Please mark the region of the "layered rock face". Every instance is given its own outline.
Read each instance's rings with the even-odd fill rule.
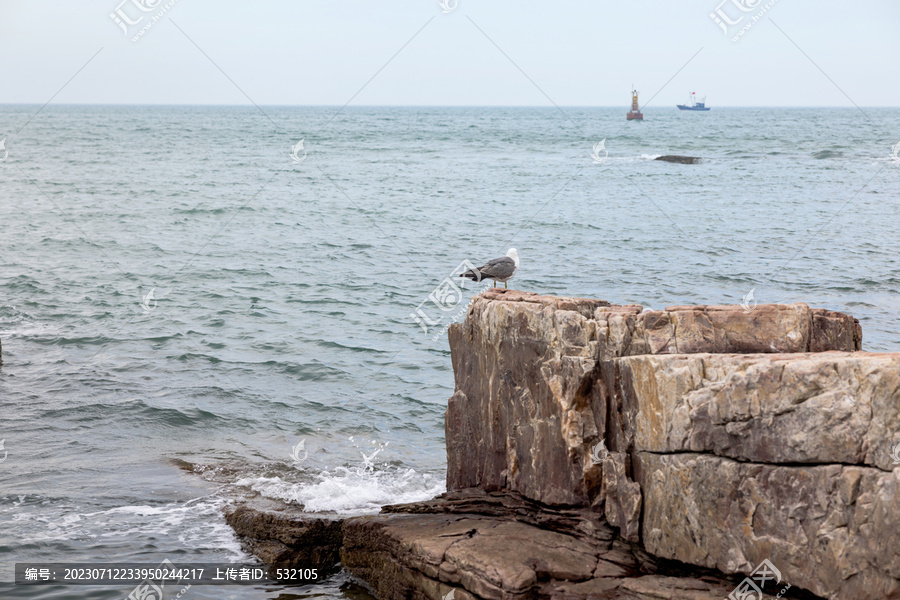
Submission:
[[[588,508],[550,508],[506,492],[489,493],[475,489],[446,494],[429,502],[384,507],[381,515],[334,520],[312,517],[297,507],[259,498],[227,510],[225,518],[243,540],[244,546],[272,568],[315,568],[324,576],[342,567],[370,586],[380,600],[428,599],[433,600],[528,600],[540,598],[563,600],[611,599],[650,600],[669,598],[684,600],[721,600],[736,584],[714,571],[652,557],[636,545],[622,541],[599,513]]]
[[[900,599],[900,448],[900,355],[861,352],[861,329],[853,317],[804,305],[678,306],[655,311],[586,299],[549,297],[493,288],[475,298],[463,323],[448,330],[456,385],[445,416],[449,493],[430,502],[387,507],[378,515],[335,522],[306,520],[291,511],[238,509],[227,518],[269,564],[333,563],[339,550],[342,567],[369,584],[381,600],[526,600],[711,600],[764,597],[745,593],[757,586],[767,595],[787,598],[849,600]]]
[[[766,558],[776,565],[785,581],[823,597],[847,599],[900,598],[900,538],[893,540],[900,511],[892,449],[900,432],[900,354],[861,353],[861,329],[851,316],[801,305],[760,305],[750,312],[739,306],[689,306],[647,312],[636,306],[611,306],[596,300],[543,297],[520,292],[491,290],[473,302],[465,322],[449,329],[456,385],[446,416],[449,490],[479,489],[512,492],[544,505],[591,508],[619,530],[619,535],[655,556],[744,575]]]
[[[700,306],[674,307],[661,311],[644,311],[638,306],[610,306],[604,301],[539,296],[521,292],[491,290],[476,298],[463,324],[451,326],[449,332],[456,387],[447,410],[448,490],[477,487],[488,490],[509,489],[546,504],[584,505],[595,498],[601,479],[599,466],[590,464],[590,445],[604,439],[611,450],[629,450],[616,387],[619,357],[707,353],[796,353],[829,350],[860,350],[860,327],[851,316],[801,305],[761,305],[749,313],[739,306]]]

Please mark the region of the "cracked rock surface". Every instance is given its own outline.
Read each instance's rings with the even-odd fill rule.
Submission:
[[[380,515],[347,519],[344,523],[344,545],[341,552],[343,564],[350,572],[371,584],[380,600],[399,600],[407,598],[443,598],[452,591],[456,600],[480,599],[531,599],[576,600],[624,598],[639,600],[674,598],[689,600],[722,600],[737,584],[712,572],[654,558],[618,538],[596,513],[587,509],[548,509],[515,495],[470,490],[448,494],[429,502],[389,507]]]
[[[339,550],[342,567],[371,586],[381,600],[432,599],[514,599],[557,600],[648,599],[722,600],[766,559],[778,570],[779,578],[763,591],[773,597],[787,584],[785,598],[861,600],[900,599],[900,474],[891,452],[900,439],[900,355],[861,352],[861,326],[852,316],[801,304],[743,306],[675,306],[660,310],[611,305],[603,300],[555,297],[495,288],[474,297],[464,322],[448,330],[456,386],[445,415],[448,494],[428,502],[385,507],[380,515],[341,520],[337,539],[334,524],[305,522],[302,515],[244,510],[229,520],[264,560],[288,563],[303,554],[306,540],[326,562]]]
[[[838,599],[900,598],[900,542],[894,541],[896,507],[892,449],[900,432],[900,355],[861,352],[861,328],[851,316],[802,304],[742,306],[679,306],[647,311],[638,306],[611,306],[599,300],[547,297],[517,291],[491,290],[474,299],[464,322],[448,330],[456,383],[445,420],[448,455],[448,490],[479,489],[517,494],[548,506],[588,507],[602,516],[624,541],[640,545],[650,554],[732,574],[749,574],[764,558],[774,562],[787,582],[823,597]]]
[[[769,559],[791,584],[828,598],[857,599],[900,598],[900,543],[896,540],[900,525],[900,470],[888,473],[875,468],[838,465],[806,466],[783,466],[741,462],[704,454],[667,454],[638,453],[636,470],[645,500],[641,539],[645,549],[652,554],[719,569],[727,573],[749,572],[764,559]]]

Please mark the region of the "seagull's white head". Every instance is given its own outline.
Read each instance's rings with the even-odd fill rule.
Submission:
[[[513,259],[514,263],[518,269],[519,264],[519,260],[517,252],[515,248],[510,248],[507,253],[506,256],[512,259]]]

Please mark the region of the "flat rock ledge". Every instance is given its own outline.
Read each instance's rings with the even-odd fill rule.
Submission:
[[[452,591],[454,600],[498,600],[527,599],[579,600],[611,598],[642,600],[677,598],[688,600],[722,600],[738,584],[712,571],[652,557],[637,546],[622,540],[600,515],[588,509],[553,509],[530,502],[516,494],[492,493],[477,490],[449,493],[429,502],[385,507],[380,515],[348,519],[344,523],[344,545],[341,551],[342,564],[349,572],[369,583],[380,600],[399,600],[409,598],[446,598]]]
[[[428,502],[384,507],[380,515],[335,520],[323,528],[322,520],[303,516],[295,506],[239,506],[227,518],[241,536],[246,547],[271,566],[317,567],[326,572],[334,572],[337,553],[344,569],[366,585],[380,600],[441,599],[453,592],[452,600],[509,599],[559,600],[622,599],[637,600],[722,600],[741,582],[713,570],[657,558],[619,537],[600,515],[589,509],[555,509],[535,504],[515,494],[470,490],[448,493]],[[813,599],[809,594],[791,597]]]
[[[760,598],[734,592],[765,563],[778,571],[763,590],[770,597],[839,600],[900,600],[900,455],[900,353],[863,353],[861,325],[852,316],[803,304],[743,306],[674,306],[659,310],[611,305],[603,300],[546,296],[494,287],[472,299],[464,322],[448,328],[455,386],[445,414],[448,493],[429,502],[385,507],[379,515],[332,521],[311,520],[295,507],[241,507],[227,517],[251,550],[270,564],[341,567],[370,586],[381,600],[556,599],[560,600]]]

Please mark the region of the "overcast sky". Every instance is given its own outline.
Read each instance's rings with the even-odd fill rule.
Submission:
[[[694,91],[719,106],[900,106],[900,3],[896,0],[839,1],[745,0],[561,1],[444,0],[453,10],[443,13],[438,0],[311,1],[161,0],[76,0],[0,0],[0,103],[45,103],[58,92],[52,103],[201,104],[250,104],[316,105],[372,105],[529,105],[626,106],[632,82],[641,92],[643,104],[660,88],[652,106],[672,106]],[[168,2],[175,4],[135,42],[131,40]],[[109,16],[119,8],[121,16],[140,23],[121,27]],[[718,9],[721,22],[742,20],[723,29],[709,16]],[[135,5],[142,2],[156,8],[145,13]],[[731,41],[748,24],[743,36]]]

